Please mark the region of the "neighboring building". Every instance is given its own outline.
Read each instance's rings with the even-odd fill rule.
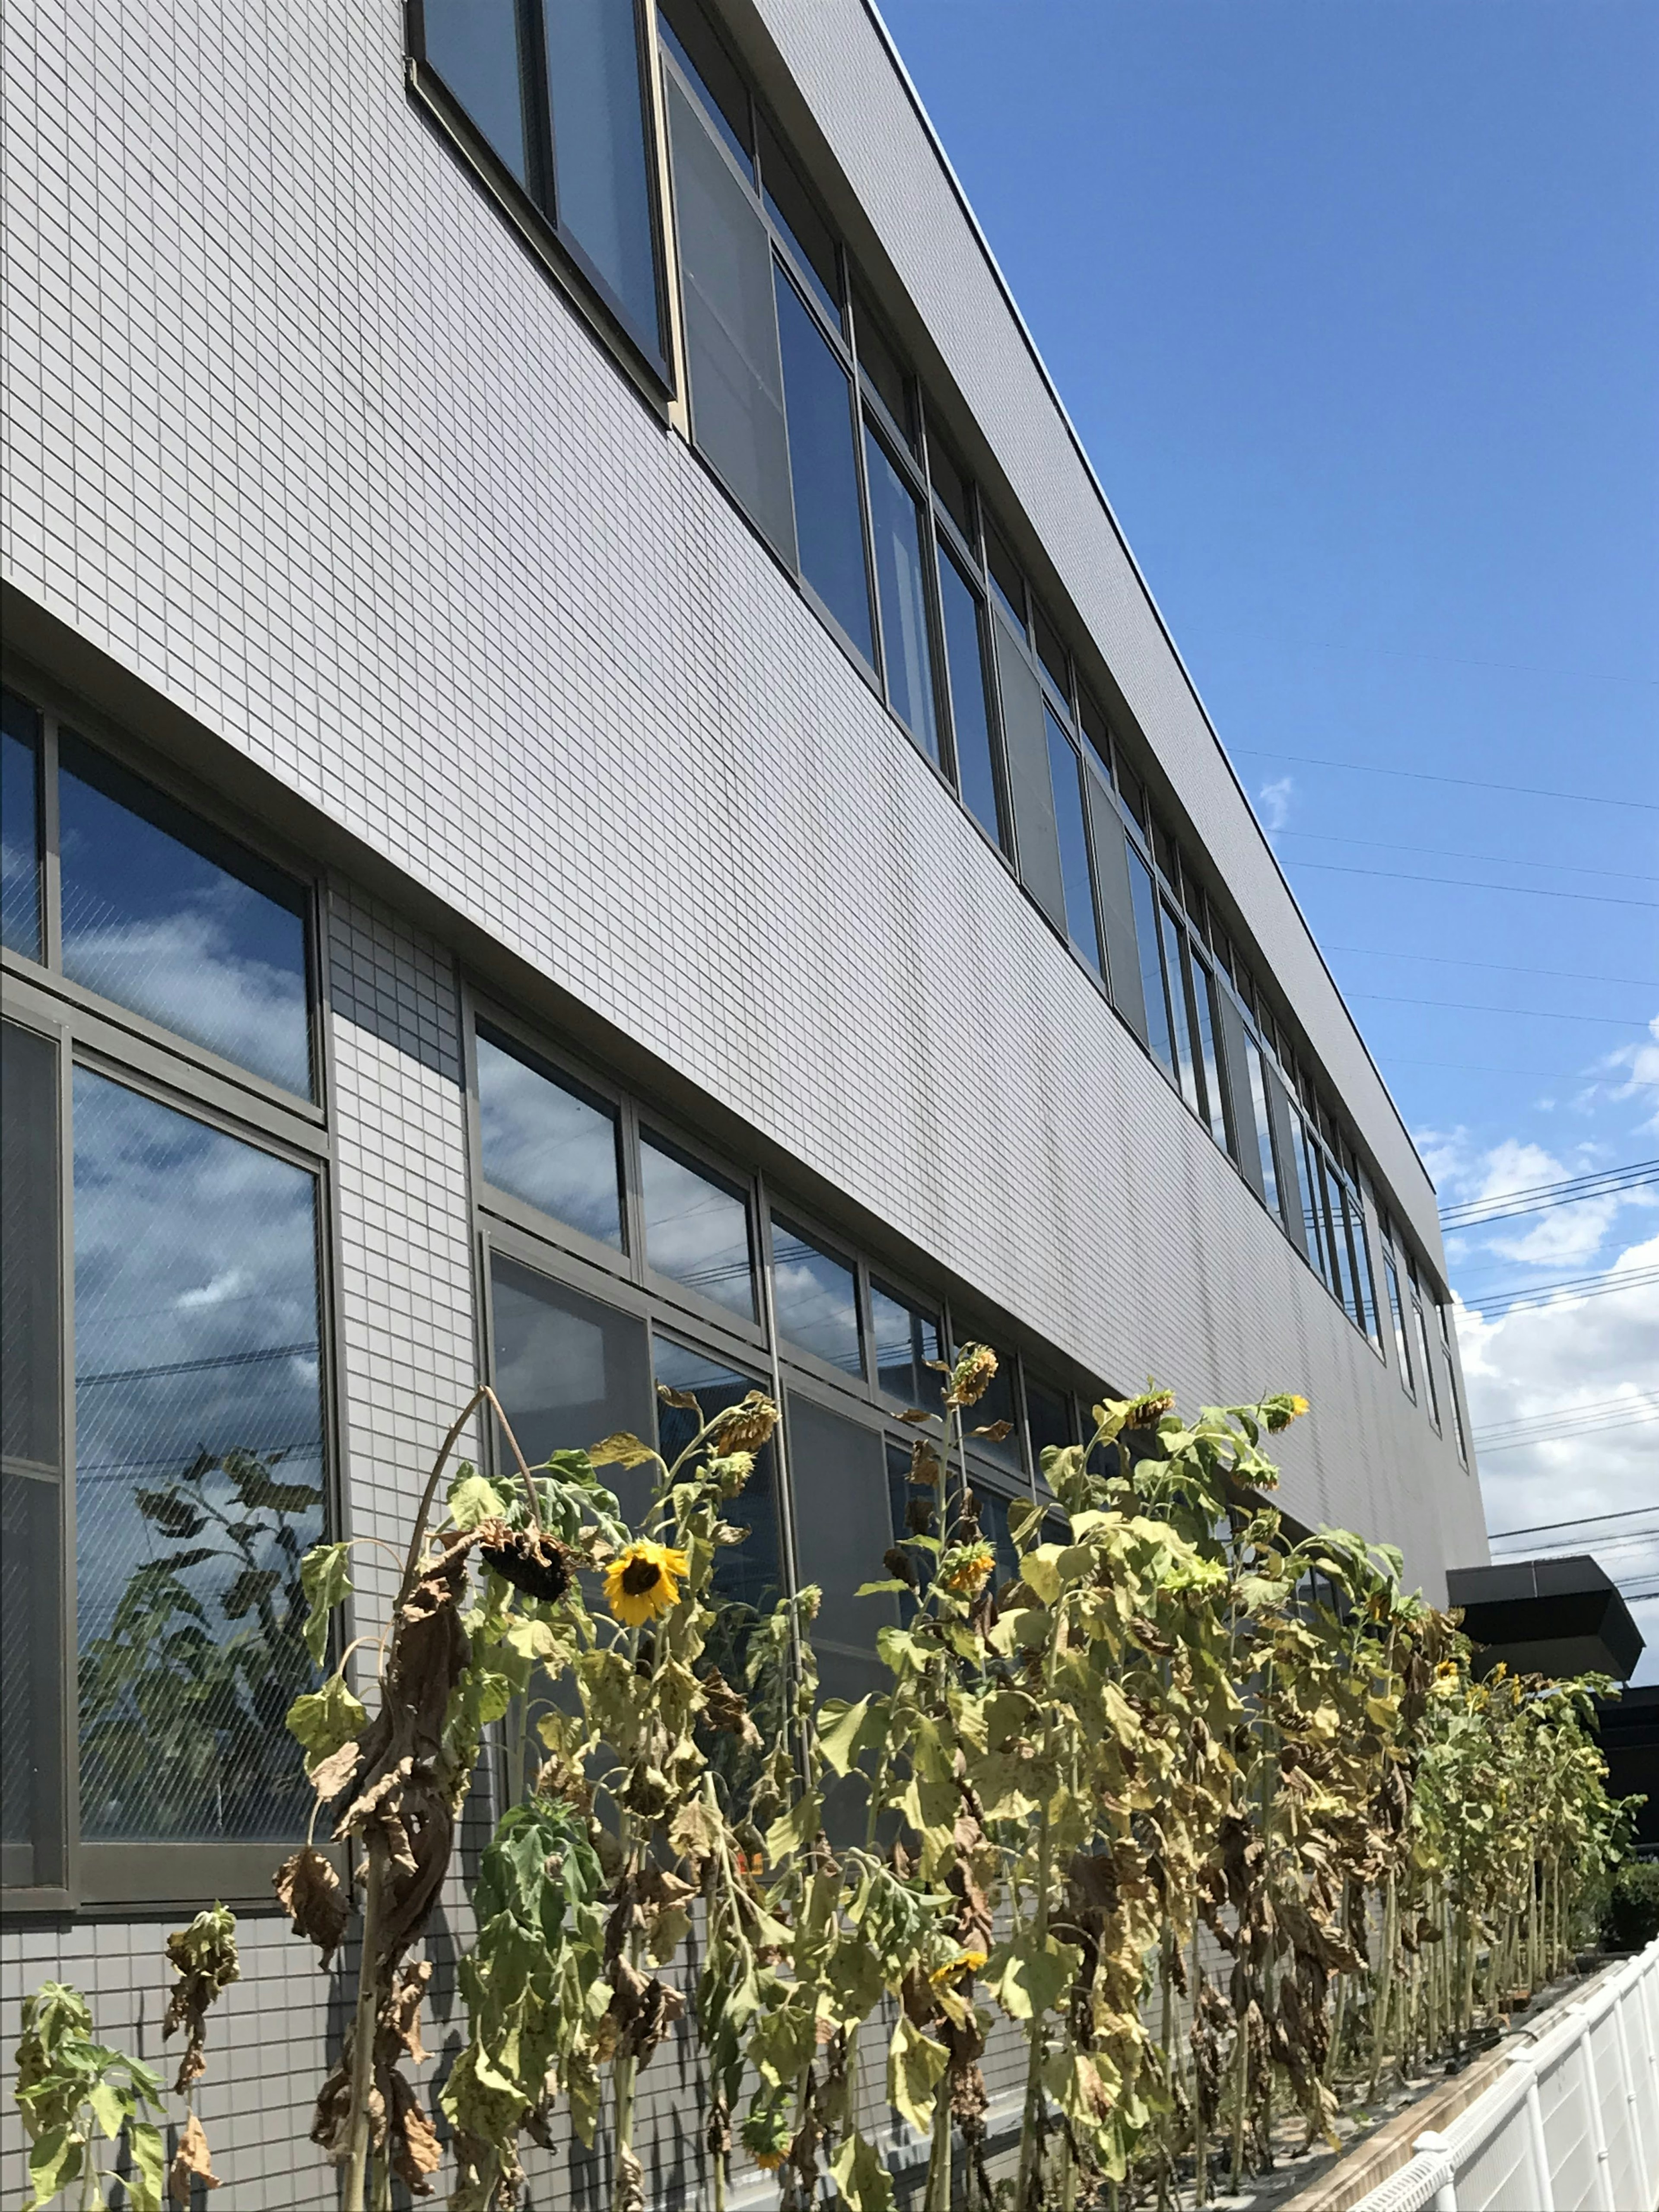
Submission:
[[[781,1393],[787,1425],[751,1497],[753,1590],[819,1580],[829,1687],[867,1668],[878,1607],[850,1598],[889,1539],[889,1452],[941,1348],[982,1335],[1003,1353],[981,1480],[995,1516],[1101,1390],[1159,1377],[1189,1403],[1301,1389],[1315,1412],[1283,1439],[1287,1509],[1397,1542],[1430,1595],[1486,1551],[1431,1186],[1286,887],[899,62],[859,0],[729,0],[718,27],[680,0],[459,0],[128,9],[19,3],[8,21],[5,836],[4,2041],[22,1988],[58,1973],[89,1988],[102,2034],[155,2057],[164,1922],[212,1896],[266,1903],[274,1842],[304,1823],[282,1711],[295,1683],[283,1595],[295,1558],[326,1523],[398,1541],[420,1473],[482,1368],[538,1452],[653,1421],[653,1381]],[[241,2208],[331,2202],[306,2131],[327,1996],[276,1919],[246,1923],[244,1977],[204,2093]],[[363,1565],[365,1620],[390,1571]]]

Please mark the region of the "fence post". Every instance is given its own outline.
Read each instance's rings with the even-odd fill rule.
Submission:
[[[1425,2130],[1413,2140],[1413,2153],[1429,2155],[1439,2161],[1443,2170],[1443,2179],[1437,2184],[1433,2199],[1433,2212],[1459,2212],[1455,2190],[1455,2172],[1452,2163],[1450,2142],[1443,2133],[1435,2130]]]
[[[1651,2193],[1651,2175],[1631,2041],[1626,2014],[1626,2002],[1635,1986],[1633,1982],[1619,1990],[1612,2009],[1628,2113],[1628,2120],[1636,2166],[1643,2188]]]
[[[1525,2068],[1528,2074],[1525,2104],[1528,2136],[1536,2187],[1536,2212],[1555,2212],[1553,2178],[1545,2134],[1541,2101],[1534,2060],[1530,2055],[1514,2063]]]
[[[1589,2134],[1596,2163],[1596,2205],[1599,2212],[1619,2212],[1613,2197],[1609,2153],[1593,2045],[1592,2023],[1587,2011],[1583,2021],[1579,2048],[1582,2063],[1582,2075],[1588,2100]]]

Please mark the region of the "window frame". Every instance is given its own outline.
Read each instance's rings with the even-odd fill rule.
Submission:
[[[436,125],[474,175],[654,407],[663,413],[674,395],[668,228],[662,200],[665,139],[655,76],[655,55],[659,52],[654,0],[629,0],[634,21],[658,327],[654,343],[637,328],[630,313],[558,217],[554,125],[549,94],[543,0],[532,0],[539,80],[531,88],[538,143],[526,144],[526,170],[544,185],[546,207],[512,173],[427,56],[423,0],[404,0],[405,79],[410,94]],[[522,39],[524,0],[516,6]]]

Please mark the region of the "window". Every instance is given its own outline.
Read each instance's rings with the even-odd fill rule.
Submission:
[[[69,978],[305,1098],[313,1096],[305,899],[297,886],[66,730],[59,738],[58,807],[62,960]]]
[[[1018,1473],[1024,1471],[1024,1457],[1018,1410],[1013,1357],[999,1352],[997,1370],[977,1404],[963,1412],[963,1431],[969,1448]],[[1007,1434],[998,1439],[975,1431],[1006,1425]],[[963,1325],[963,1341],[975,1340],[975,1333]]]
[[[281,1717],[313,1675],[300,1633],[307,1607],[299,1581],[300,1559],[324,1531],[324,1490],[314,1176],[87,1068],[76,1067],[73,1087],[75,1376],[81,1834],[86,1841],[246,1839],[301,1833],[310,1806]]]
[[[693,0],[658,0],[657,20],[660,38],[719,137],[749,182],[754,179],[754,138],[750,101],[741,76],[722,43]]]
[[[40,901],[40,733],[39,713],[27,702],[9,691],[0,693],[0,943],[37,962],[41,957]]]
[[[975,539],[972,497],[968,476],[948,444],[930,418],[927,431],[928,472],[933,490],[966,543],[971,545]]]
[[[311,1807],[282,1715],[317,1676],[303,1643],[300,1559],[325,1531],[329,1480],[319,1252],[326,1140],[309,1100],[312,1019],[305,890],[32,706],[6,720],[29,738],[30,811],[58,828],[55,868],[28,872],[52,889],[49,911],[34,892],[38,977],[11,979],[0,1046],[0,1199],[4,1212],[1,1328],[0,1881],[21,1902],[164,1904],[197,1894],[258,1895],[272,1847],[301,1837]],[[100,1012],[100,1000],[139,1013],[167,1036],[136,1065],[131,1026]]]
[[[949,677],[956,769],[962,799],[989,836],[1006,849],[1008,842],[988,702],[989,681],[981,604],[955,558],[940,546],[939,573],[945,645]]]
[[[1392,1255],[1385,1252],[1383,1265],[1397,1363],[1401,1383],[1407,1395],[1414,1399],[1416,1395],[1402,1294],[1397,1267]]]
[[[884,1577],[883,1553],[890,1541],[890,1487],[884,1437],[877,1428],[831,1412],[801,1393],[791,1391],[787,1402],[787,1447],[799,1583],[818,1584],[823,1597],[812,1633],[823,1693],[854,1700],[885,1685],[887,1675],[875,1657],[878,1629],[900,1620],[895,1594],[859,1598],[860,1585]],[[920,1566],[923,1554],[908,1555]]]
[[[985,523],[985,543],[988,569],[992,586],[1003,608],[1022,638],[1027,634],[1024,579],[1000,532],[988,518]]]
[[[1076,1441],[1070,1401],[1066,1395],[1034,1376],[1027,1366],[1023,1376],[1032,1471],[1042,1474],[1043,1451],[1051,1447],[1060,1448]]]
[[[1151,871],[1137,850],[1126,847],[1149,1043],[1155,1056],[1173,1080],[1176,1075],[1175,1046],[1164,983],[1158,924],[1158,908]]]
[[[754,1469],[731,1511],[750,1531],[743,1544],[718,1549],[712,1584],[720,1596],[740,1609],[736,1647],[722,1652],[711,1642],[708,1654],[732,1682],[742,1682],[744,1630],[758,1616],[771,1610],[784,1592],[776,1492],[775,1454],[769,1442],[756,1454]],[[653,1334],[652,1349],[655,1378],[659,1388],[691,1394],[696,1401],[697,1411],[678,1407],[659,1397],[657,1419],[659,1450],[671,1464],[692,1439],[701,1424],[722,1409],[737,1404],[758,1386],[756,1379],[659,1334]]]
[[[777,1215],[772,1220],[774,1304],[779,1335],[825,1363],[856,1376],[863,1376],[864,1367],[856,1272]]]
[[[641,1185],[647,1261],[652,1268],[753,1322],[756,1314],[748,1202],[740,1190],[691,1164],[656,1139],[642,1134],[641,1140]]]
[[[1458,1391],[1455,1365],[1446,1306],[1443,1304],[1437,1307],[1447,1398],[1452,1419],[1455,1439],[1460,1462],[1467,1468],[1468,1456],[1462,1411]]]
[[[1412,1285],[1416,1342],[1421,1362],[1421,1371],[1424,1380],[1424,1402],[1433,1426],[1438,1432],[1442,1426],[1429,1334],[1423,1305],[1414,1279]]]
[[[494,1385],[527,1462],[538,1465],[558,1449],[583,1449],[614,1432],[652,1436],[655,1416],[647,1330],[643,1321],[581,1293],[498,1251],[491,1251],[489,1267],[491,1375]],[[649,1471],[611,1467],[603,1475],[633,1518],[643,1511],[649,1498]]]
[[[1237,1151],[1228,1124],[1218,1036],[1219,1020],[1215,976],[1205,963],[1194,956],[1192,963],[1194,1002],[1203,1075],[1203,1087],[1208,1125],[1217,1146],[1231,1154]]]
[[[844,322],[837,250],[833,235],[805,191],[773,131],[762,118],[757,131],[763,201],[797,272],[802,276],[834,329],[842,331]]]
[[[871,389],[874,392],[892,425],[913,453],[916,447],[916,411],[912,401],[910,380],[893,347],[889,343],[872,309],[860,295],[857,302],[856,340],[860,366]]]
[[[880,1389],[905,1404],[937,1413],[941,1407],[943,1391],[942,1378],[932,1364],[943,1358],[942,1339],[939,1316],[872,1283],[872,1312],[876,1373]]]
[[[416,37],[419,56],[541,214],[617,320],[660,371],[663,359],[654,210],[640,32],[634,0],[420,0]]]
[[[1204,1112],[1199,1073],[1194,1058],[1188,1004],[1189,982],[1184,933],[1170,908],[1160,899],[1158,909],[1162,930],[1171,1022],[1175,1044],[1176,1070],[1182,1093],[1190,1109],[1202,1119]]]
[[[1247,1035],[1245,1050],[1255,1137],[1261,1163],[1266,1202],[1271,1213],[1282,1216],[1282,1203],[1279,1194],[1278,1168],[1267,1088],[1267,1079],[1260,1048],[1255,1038]]]
[[[476,1031],[481,1159],[484,1176],[493,1185],[605,1243],[621,1249],[623,1241],[617,1110],[570,1080],[556,1078],[525,1050],[479,1024]]]
[[[780,267],[775,275],[799,568],[803,578],[849,644],[873,667],[874,657],[849,375],[799,294]]]
[[[924,753],[938,761],[939,742],[925,580],[927,552],[925,526],[916,495],[880,441],[866,428],[866,451],[888,700]]]
[[[1042,605],[1033,598],[1033,637],[1039,661],[1069,712],[1071,698],[1068,656],[1065,646]]]
[[[1044,711],[1060,849],[1067,934],[1073,947],[1098,978],[1103,975],[1103,965],[1094,902],[1081,763],[1067,735],[1050,708]]]

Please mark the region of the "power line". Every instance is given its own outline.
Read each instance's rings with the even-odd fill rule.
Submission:
[[[1648,909],[1659,908],[1659,902],[1623,897],[1614,895],[1577,893],[1552,887],[1516,886],[1480,881],[1362,867],[1344,864],[1291,860],[1292,866],[1324,872],[1349,873],[1373,878],[1537,896],[1547,896],[1582,902],[1614,903]]]
[[[1486,1320],[1504,1317],[1539,1299],[1562,1294],[1581,1300],[1659,1282],[1659,1264],[1630,1270],[1607,1270],[1601,1273],[1528,1286],[1510,1293],[1474,1298],[1459,1291],[1466,1304]]]
[[[1540,970],[1528,964],[1486,963],[1449,956],[1433,956],[1393,948],[1370,948],[1334,944],[1327,945],[1326,951],[1364,956],[1409,960],[1435,964],[1449,964],[1495,972],[1516,973],[1553,979],[1629,985],[1642,988],[1659,988],[1659,977],[1632,978],[1595,975],[1580,971]]]
[[[1453,1204],[1441,1209],[1442,1227],[1463,1228],[1606,1194],[1619,1188],[1638,1187],[1659,1176],[1659,1158],[1629,1164],[1616,1169],[1599,1170]]]
[[[1601,1515],[1576,1516],[1570,1520],[1542,1524],[1528,1524],[1510,1530],[1491,1534],[1488,1540],[1498,1541],[1509,1538],[1551,1532],[1562,1528],[1581,1528],[1610,1522],[1623,1521],[1659,1510],[1659,1506],[1644,1506],[1620,1510]]]
[[[1634,1397],[1622,1391],[1597,1401],[1584,1401],[1542,1409],[1532,1415],[1515,1417],[1480,1426],[1475,1429],[1476,1436],[1495,1436],[1512,1429],[1530,1425],[1537,1422],[1577,1415],[1639,1408],[1646,1400],[1659,1398],[1659,1393],[1638,1388]]]
[[[1455,1002],[1365,991],[1346,990],[1345,998],[1423,1007],[1441,1007],[1458,1011],[1473,1011],[1529,1018],[1551,1018],[1649,1029],[1651,1018],[1605,1017],[1538,1009],[1526,1009],[1473,1002]]]
[[[1539,1559],[1559,1559],[1612,1553],[1633,1547],[1659,1545],[1659,1530],[1649,1530],[1604,1538],[1592,1538],[1583,1543],[1569,1538],[1530,1554]],[[1644,1573],[1650,1571],[1643,1565],[1633,1571]],[[1510,1564],[1512,1559],[1505,1558],[1496,1564]]]
[[[1517,856],[1472,853],[1455,848],[1431,848],[1314,832],[1287,826],[1269,834],[1277,836],[1297,836],[1311,841],[1431,857],[1444,857],[1502,865],[1615,877],[1620,879],[1651,883],[1659,882],[1659,878],[1649,873],[1609,870],[1598,864],[1575,864],[1536,860]]]
[[[1624,1419],[1607,1419],[1488,1443],[1476,1438],[1476,1449],[1485,1456],[1534,1445],[1568,1440],[1591,1434],[1609,1432],[1659,1421],[1659,1411]]]
[[[1430,1067],[1509,1076],[1529,1077],[1548,1081],[1598,1083],[1603,1082],[1618,1088],[1659,1088],[1659,1080],[1631,1077],[1603,1077],[1579,1070],[1567,1071],[1542,1071],[1492,1066],[1489,1064],[1453,1063],[1391,1054],[1387,1055],[1390,1065]]]
[[[1273,749],[1234,745],[1227,750],[1249,756],[1286,760],[1303,764],[1424,781],[1471,788],[1611,806],[1632,807],[1659,812],[1659,804],[1622,796],[1617,799],[1494,782],[1383,766],[1372,763],[1356,763],[1288,754]]]

